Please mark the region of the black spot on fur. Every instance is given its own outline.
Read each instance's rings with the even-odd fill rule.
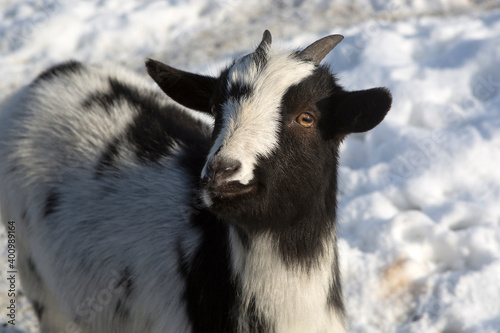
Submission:
[[[45,203],[44,212],[44,217],[46,217],[50,215],[51,214],[55,213],[60,202],[60,195],[53,189],[51,190],[50,190]]]
[[[235,82],[230,85],[229,93],[228,91],[229,96],[237,100],[247,97],[251,95],[253,90],[252,87],[247,84],[238,82]]]
[[[148,162],[157,163],[163,157],[170,156],[175,147],[176,142],[169,133],[165,122],[165,118],[155,110],[148,110],[142,112],[136,117],[131,125],[127,130],[127,138],[135,147],[135,151],[137,156],[141,162]]]
[[[41,320],[45,309],[44,305],[36,301],[33,301],[32,304],[34,311],[38,319]]]
[[[66,75],[80,73],[84,68],[82,64],[77,61],[71,60],[66,62],[56,65],[43,72],[36,78],[34,82],[37,83],[42,82],[40,81],[50,80],[54,78]]]
[[[95,168],[95,178],[99,178],[105,170],[114,168],[114,162],[118,155],[118,148],[119,140],[115,139],[107,145],[98,162]]]
[[[113,96],[108,93],[99,92],[92,94],[82,102],[81,106],[85,109],[96,109],[96,105],[100,107],[106,111],[106,113],[111,114],[109,108],[114,105],[115,100]]]
[[[224,224],[216,219],[209,213],[201,210],[198,214],[194,214],[191,220],[192,225],[201,230],[203,234],[203,240],[193,258],[188,262],[179,243],[177,249],[179,256],[179,271],[186,281],[186,289],[183,295],[187,302],[188,315],[195,333],[209,333],[236,332],[236,303],[235,298],[237,288],[236,283],[233,279],[229,265],[228,229]]]
[[[115,317],[119,317],[123,319],[128,319],[130,316],[130,309],[125,305],[125,301],[122,301],[120,298],[117,303],[115,309]]]
[[[131,294],[134,288],[132,273],[132,269],[128,266],[126,267],[125,267],[121,273],[121,278],[116,284],[115,288],[123,288],[123,293],[124,299],[127,299]]]
[[[97,92],[93,94],[83,102],[82,106],[86,108],[93,108],[97,106],[108,111],[120,103],[125,103],[137,112],[124,134],[124,136],[111,142],[103,153],[96,167],[96,174],[97,178],[104,171],[112,167],[122,140],[131,143],[140,162],[147,163],[157,163],[164,157],[171,156],[175,146],[179,145],[186,149],[199,152],[200,148],[208,152],[209,147],[209,139],[210,131],[207,126],[186,113],[173,104],[165,105],[162,101],[164,97],[159,95],[155,92],[140,91],[134,87],[129,86],[115,79],[109,78],[109,92]],[[191,165],[191,158],[181,161]]]
[[[148,93],[141,93],[134,87],[130,87],[123,83],[113,78],[108,78],[109,86],[109,90],[105,91],[97,91],[94,93],[89,95],[81,104],[83,108],[92,110],[98,108],[104,109],[109,114],[111,114],[111,109],[116,107],[121,103],[126,103],[136,109],[143,107],[143,103],[148,103]]]
[[[119,317],[123,319],[128,319],[130,316],[130,307],[126,304],[129,304],[131,295],[133,293],[134,287],[133,272],[131,267],[127,266],[121,271],[120,275],[120,279],[115,285],[115,289],[120,292],[121,297],[118,300],[116,304],[114,314],[114,318]]]
[[[136,153],[139,159],[144,162],[151,162],[156,163],[163,157],[170,156],[177,144],[185,154],[181,156],[180,164],[189,168],[196,167],[202,163],[201,161],[209,151],[209,132],[208,127],[185,113],[174,106],[169,106],[161,109],[143,109],[127,130],[126,134],[128,141],[132,143],[136,148]]]

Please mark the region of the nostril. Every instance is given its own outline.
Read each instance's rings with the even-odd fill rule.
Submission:
[[[230,159],[224,159],[220,161],[217,166],[218,171],[231,172],[235,172],[240,169],[241,165],[241,164],[239,161]]]
[[[212,171],[214,175],[216,183],[221,183],[225,182],[239,171],[241,167],[241,163],[239,161],[230,159],[222,159],[215,162]]]

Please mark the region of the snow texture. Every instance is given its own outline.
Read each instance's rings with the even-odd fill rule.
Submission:
[[[257,45],[265,28],[270,29],[276,43],[289,47],[305,46],[324,35],[339,33],[347,37],[325,60],[339,76],[341,84],[351,90],[387,86],[393,94],[393,107],[385,121],[370,133],[349,136],[342,147],[340,174],[339,218],[340,228],[339,247],[350,332],[500,332],[500,4],[495,0],[397,0],[388,2],[379,0],[293,1],[221,0],[212,3],[200,0],[138,1],[0,0],[0,101],[48,66],[71,58],[94,63],[115,62],[144,73],[143,60],[151,57],[188,70],[214,74],[233,57],[240,55]],[[17,300],[16,326],[0,327],[0,332],[38,332],[35,316],[26,299],[20,295]],[[7,323],[7,241],[3,227],[0,233],[0,323]]]

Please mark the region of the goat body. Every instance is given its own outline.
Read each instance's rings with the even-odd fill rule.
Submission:
[[[382,120],[392,104],[389,92],[382,88],[349,92],[340,87],[328,67],[318,64],[342,38],[337,35],[325,37],[302,51],[282,51],[271,48],[271,35],[266,31],[257,50],[235,61],[216,78],[184,72],[150,59],[146,63],[149,74],[169,97],[153,89],[139,77],[117,68],[98,68],[71,61],[49,69],[6,101],[0,115],[0,207],[4,223],[16,222],[17,263],[25,293],[31,301],[39,319],[42,332],[123,332],[344,332],[344,314],[336,242],[336,206],[338,147],[346,134],[370,130]]]

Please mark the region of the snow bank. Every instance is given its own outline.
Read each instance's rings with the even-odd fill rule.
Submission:
[[[494,1],[479,1],[473,6],[470,1],[432,0],[383,2],[375,0],[337,1],[322,0],[262,3],[256,0],[224,0],[208,3],[199,0],[177,1],[120,1],[78,2],[58,0],[0,0],[0,101],[13,90],[31,79],[46,66],[71,58],[98,63],[114,61],[143,72],[143,59],[153,57],[186,69],[214,73],[232,57],[246,51],[257,44],[264,29],[270,28],[276,43],[292,47],[303,46],[329,33],[342,33],[346,38],[326,59],[344,86],[353,90],[385,85],[393,92],[394,104],[386,120],[373,131],[348,137],[342,149],[339,209],[341,262],[351,332],[498,332],[500,328],[500,180],[498,168],[500,162],[500,10],[479,11],[495,7]],[[29,332],[37,331],[33,314],[22,297],[17,327]],[[0,265],[0,306],[7,303],[4,261]],[[2,229],[0,243],[7,244]]]
[[[498,169],[500,162],[500,18],[499,12],[466,17],[412,19],[395,23],[370,21],[347,28],[341,51],[328,56],[343,83],[352,88],[368,87],[379,84],[387,85],[394,94],[394,105],[385,122],[370,133],[349,138],[343,148],[341,168],[341,254],[350,318],[353,332],[498,332],[500,328],[500,287],[498,283],[500,264],[500,181]]]

